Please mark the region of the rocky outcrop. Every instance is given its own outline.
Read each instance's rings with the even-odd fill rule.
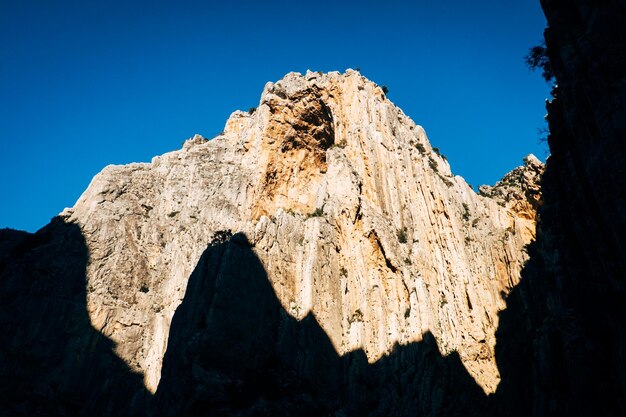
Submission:
[[[479,187],[479,194],[492,199],[502,206],[516,213],[517,216],[536,221],[537,217],[537,213],[542,201],[541,186],[541,177],[544,171],[544,165],[532,154],[524,158],[524,165],[515,169],[506,175],[493,186],[483,185]]]
[[[494,200],[478,197],[461,178],[452,176],[447,161],[432,151],[424,132],[387,99],[380,88],[353,71],[345,74],[290,74],[277,83],[266,86],[255,114],[236,112],[230,118],[222,135],[208,142],[196,137],[181,150],[154,159],[152,163],[105,168],[94,180],[74,208],[63,213],[66,221],[80,225],[89,249],[87,305],[93,326],[117,343],[117,353],[135,371],[144,373],[149,390],[157,387],[171,318],[184,296],[188,278],[206,244],[220,230],[244,232],[249,237],[285,310],[298,320],[312,312],[340,354],[363,348],[369,360],[374,362],[396,345],[420,340],[430,330],[444,353],[458,351],[467,369],[488,393],[496,389],[499,375],[492,356],[499,311],[505,306],[502,297],[517,282],[525,258],[524,247],[535,235],[531,204],[522,211],[502,209]]]
[[[255,114],[234,112],[221,135],[209,141],[196,135],[179,150],[156,158],[150,163],[106,167],[75,205],[36,234],[0,230],[0,415],[393,415],[622,416],[626,414],[625,323],[625,163],[626,41],[624,0],[582,1],[542,0],[548,21],[547,46],[558,87],[548,107],[550,157],[544,172],[532,157],[493,187],[482,187],[478,196],[429,145],[424,132],[388,101],[381,89],[355,72],[292,74],[265,88]],[[541,174],[541,198],[536,181]]]
[[[499,317],[528,257],[525,248],[535,237],[535,211],[539,203],[538,181],[543,167],[532,155],[500,184],[476,194],[461,177],[453,175],[446,159],[432,149],[424,131],[389,101],[380,87],[351,70],[344,73],[293,73],[265,87],[256,111],[232,113],[222,134],[210,140],[195,135],[180,150],[154,158],[151,163],[110,166],[97,175],[73,208],[64,210],[57,222],[76,229],[83,240],[85,261],[74,265],[83,281],[85,291],[76,293],[76,306],[84,306],[92,331],[112,342],[102,352],[113,350],[133,374],[142,375],[146,389],[155,395],[153,414],[187,415],[211,409],[216,413],[290,415],[305,403],[312,414],[345,413],[349,415],[456,415],[468,410],[484,410],[486,393],[494,393],[501,379],[494,355]],[[144,399],[146,394],[135,386],[125,398]],[[247,398],[245,408],[232,409],[235,398]],[[26,262],[21,277],[32,272]],[[42,254],[41,264],[53,261]],[[8,343],[21,347],[20,339]]]

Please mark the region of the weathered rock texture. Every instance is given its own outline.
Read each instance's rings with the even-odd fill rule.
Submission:
[[[63,211],[57,223],[75,227],[81,231],[86,259],[75,274],[84,274],[84,301],[92,329],[114,342],[112,347],[133,373],[142,374],[148,391],[157,393],[153,413],[176,415],[212,412],[230,414],[294,415],[306,408],[311,414],[344,413],[352,415],[454,415],[484,408],[484,393],[494,393],[501,378],[493,356],[500,312],[528,257],[524,249],[534,238],[542,164],[532,156],[500,183],[477,195],[461,177],[453,176],[445,158],[432,150],[425,133],[388,100],[380,87],[351,70],[344,73],[293,73],[265,87],[257,111],[232,113],[222,134],[210,141],[196,135],[179,150],[154,158],[151,163],[110,166],[98,174],[73,208]],[[137,405],[146,398],[139,390],[132,397]]]
[[[526,255],[523,249],[534,236],[534,206],[525,202],[505,210],[493,200],[477,196],[461,178],[453,176],[446,160],[433,152],[424,132],[387,99],[380,88],[355,72],[323,74],[288,74],[283,80],[266,86],[255,114],[235,112],[226,124],[224,133],[209,142],[197,137],[187,142],[182,150],[155,158],[152,163],[108,167],[96,176],[75,207],[63,214],[66,221],[80,225],[89,250],[87,305],[92,325],[117,343],[116,353],[135,371],[144,373],[147,387],[154,391],[158,385],[171,319],[185,292],[187,281],[204,248],[217,231],[230,230],[247,234],[284,309],[299,320],[312,312],[340,354],[362,348],[371,362],[377,360],[395,345],[421,340],[423,333],[431,331],[444,355],[457,350],[468,371],[487,392],[494,391],[499,379],[493,353],[499,311],[505,306],[503,297],[517,282]],[[534,181],[542,168],[532,157],[520,177]]]
[[[603,416],[626,416],[625,322],[626,196],[626,83],[626,3],[622,0],[582,1],[542,0],[550,27],[545,36],[558,87],[549,108],[551,156],[542,178],[537,239],[531,244],[539,199],[536,179],[543,168],[532,158],[494,187],[484,187],[478,196],[459,178],[452,176],[445,160],[432,152],[424,133],[386,99],[381,89],[354,73],[294,75],[267,86],[255,114],[236,112],[227,123],[224,134],[210,141],[196,136],[181,149],[144,164],[107,168],[96,178],[75,207],[34,235],[5,230],[0,234],[0,415],[240,415]]]
[[[479,187],[479,194],[492,199],[502,206],[516,213],[517,216],[532,220],[537,220],[537,213],[542,201],[541,187],[540,186],[541,176],[544,171],[544,165],[532,154],[523,160],[526,165],[516,168],[504,176],[502,180],[497,182],[495,186],[483,185]]]

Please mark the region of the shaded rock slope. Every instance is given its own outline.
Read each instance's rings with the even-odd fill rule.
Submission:
[[[486,413],[486,395],[495,392],[501,379],[494,355],[499,317],[528,257],[525,248],[534,238],[542,164],[533,156],[501,182],[476,194],[462,178],[453,175],[445,158],[432,150],[425,133],[388,100],[380,87],[350,69],[345,73],[292,73],[264,88],[257,111],[232,113],[221,135],[209,141],[196,135],[179,150],[154,158],[151,163],[110,166],[97,175],[73,208],[65,210],[52,224],[30,236],[4,231],[0,283],[4,301],[0,318],[4,330],[1,348],[5,358],[0,364],[4,385],[15,379],[12,391],[49,399],[45,407],[71,414],[93,415],[93,406],[103,415],[141,414],[166,415],[461,415]],[[1,401],[32,413],[38,410],[7,394]],[[28,380],[46,374],[33,389]],[[76,392],[69,405],[59,399]],[[76,287],[66,288],[57,283],[66,279]],[[42,339],[42,325],[51,337]],[[23,327],[15,316],[30,324]]]
[[[499,408],[507,415],[530,416],[626,416],[626,97],[626,1],[593,1],[542,0],[549,27],[544,34],[551,65],[556,78],[554,97],[548,104],[549,142],[551,152],[541,184],[544,204],[540,210],[536,242],[529,248],[530,260],[524,270],[522,281],[507,298],[507,309],[503,311],[497,336],[496,356],[502,378],[498,391]]]

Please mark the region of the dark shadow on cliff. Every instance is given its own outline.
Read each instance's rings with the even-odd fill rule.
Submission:
[[[142,376],[134,373],[113,352],[114,344],[91,326],[86,307],[86,281],[85,270],[88,260],[88,251],[79,227],[55,218],[50,224],[34,234],[7,229],[0,230],[0,416],[108,416],[133,415],[142,412],[147,396]]]
[[[285,312],[277,298],[262,265],[243,234],[236,234],[229,241],[207,247],[190,278],[184,299],[174,315],[160,383],[149,414],[167,416],[368,416],[452,416],[483,415],[486,400],[482,390],[467,373],[457,354],[442,357],[432,334],[425,334],[423,341],[404,346],[396,346],[392,353],[369,365],[364,352],[358,351],[339,356],[325,333],[311,314],[299,322]]]
[[[545,36],[550,63],[558,85],[554,90],[554,99],[547,104],[550,133],[548,139],[551,153],[542,181],[543,206],[541,210],[536,242],[529,247],[530,259],[523,272],[521,282],[508,297],[506,310],[501,313],[497,335],[496,358],[503,379],[494,400],[500,410],[506,410],[508,415],[531,416],[626,416],[626,140],[626,60],[626,2],[622,0],[585,1],[541,0],[549,24]]]
[[[507,296],[507,308],[501,312],[496,338],[496,358],[502,379],[495,396],[490,399],[501,416],[626,416],[624,385],[625,365],[624,339],[626,334],[626,292],[614,282],[624,281],[625,270],[616,267],[621,260],[609,256],[609,240],[603,238],[601,231],[589,231],[595,221],[592,213],[585,213],[586,207],[576,207],[579,183],[571,181],[565,161],[557,155],[549,158],[542,180],[543,205],[540,210],[536,241],[527,247],[529,258],[522,272],[521,282]]]
[[[421,342],[399,347],[373,364],[369,364],[362,350],[339,356],[325,333],[311,314],[301,321],[292,318],[281,307],[262,265],[243,234],[207,247],[190,279],[184,300],[174,315],[160,385],[154,398],[145,389],[141,375],[134,373],[114,354],[114,343],[92,327],[87,313],[85,269],[88,261],[88,251],[79,227],[55,218],[48,226],[34,234],[5,229],[0,232],[0,416],[122,416],[126,415],[183,416],[203,415],[330,416],[452,416],[483,415],[486,403],[484,394],[467,373],[456,353],[442,357],[432,334],[426,334]]]

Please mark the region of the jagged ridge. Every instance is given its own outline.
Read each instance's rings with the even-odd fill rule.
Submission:
[[[185,296],[189,278],[208,244],[232,231],[246,236],[268,279],[283,310],[296,321],[313,316],[338,355],[362,351],[371,363],[398,348],[422,341],[427,334],[445,356],[455,352],[468,371],[485,392],[494,392],[500,378],[493,354],[499,311],[505,307],[504,297],[517,282],[526,256],[523,248],[534,238],[535,201],[503,208],[497,200],[477,195],[462,178],[452,175],[448,162],[432,149],[423,129],[415,124],[386,98],[381,88],[350,69],[345,73],[290,73],[280,81],[266,85],[255,113],[236,112],[228,119],[223,134],[209,141],[197,136],[186,142],[182,149],[153,159],[151,163],[108,167],[98,174],[73,208],[61,213],[64,223],[80,227],[90,259],[86,266],[86,307],[92,327],[115,342],[115,351],[133,371],[144,375],[145,386],[153,393],[157,388],[174,314]],[[541,166],[529,157],[517,201],[522,201],[531,188],[535,194]],[[267,341],[281,351],[286,335],[278,331]],[[228,305],[228,300],[218,296],[211,304],[216,314]],[[315,360],[303,345],[298,353],[304,362]],[[207,311],[209,330],[222,327]],[[360,377],[347,367],[347,380]],[[438,389],[435,383],[423,387],[424,392]],[[214,280],[232,276],[220,270]]]

